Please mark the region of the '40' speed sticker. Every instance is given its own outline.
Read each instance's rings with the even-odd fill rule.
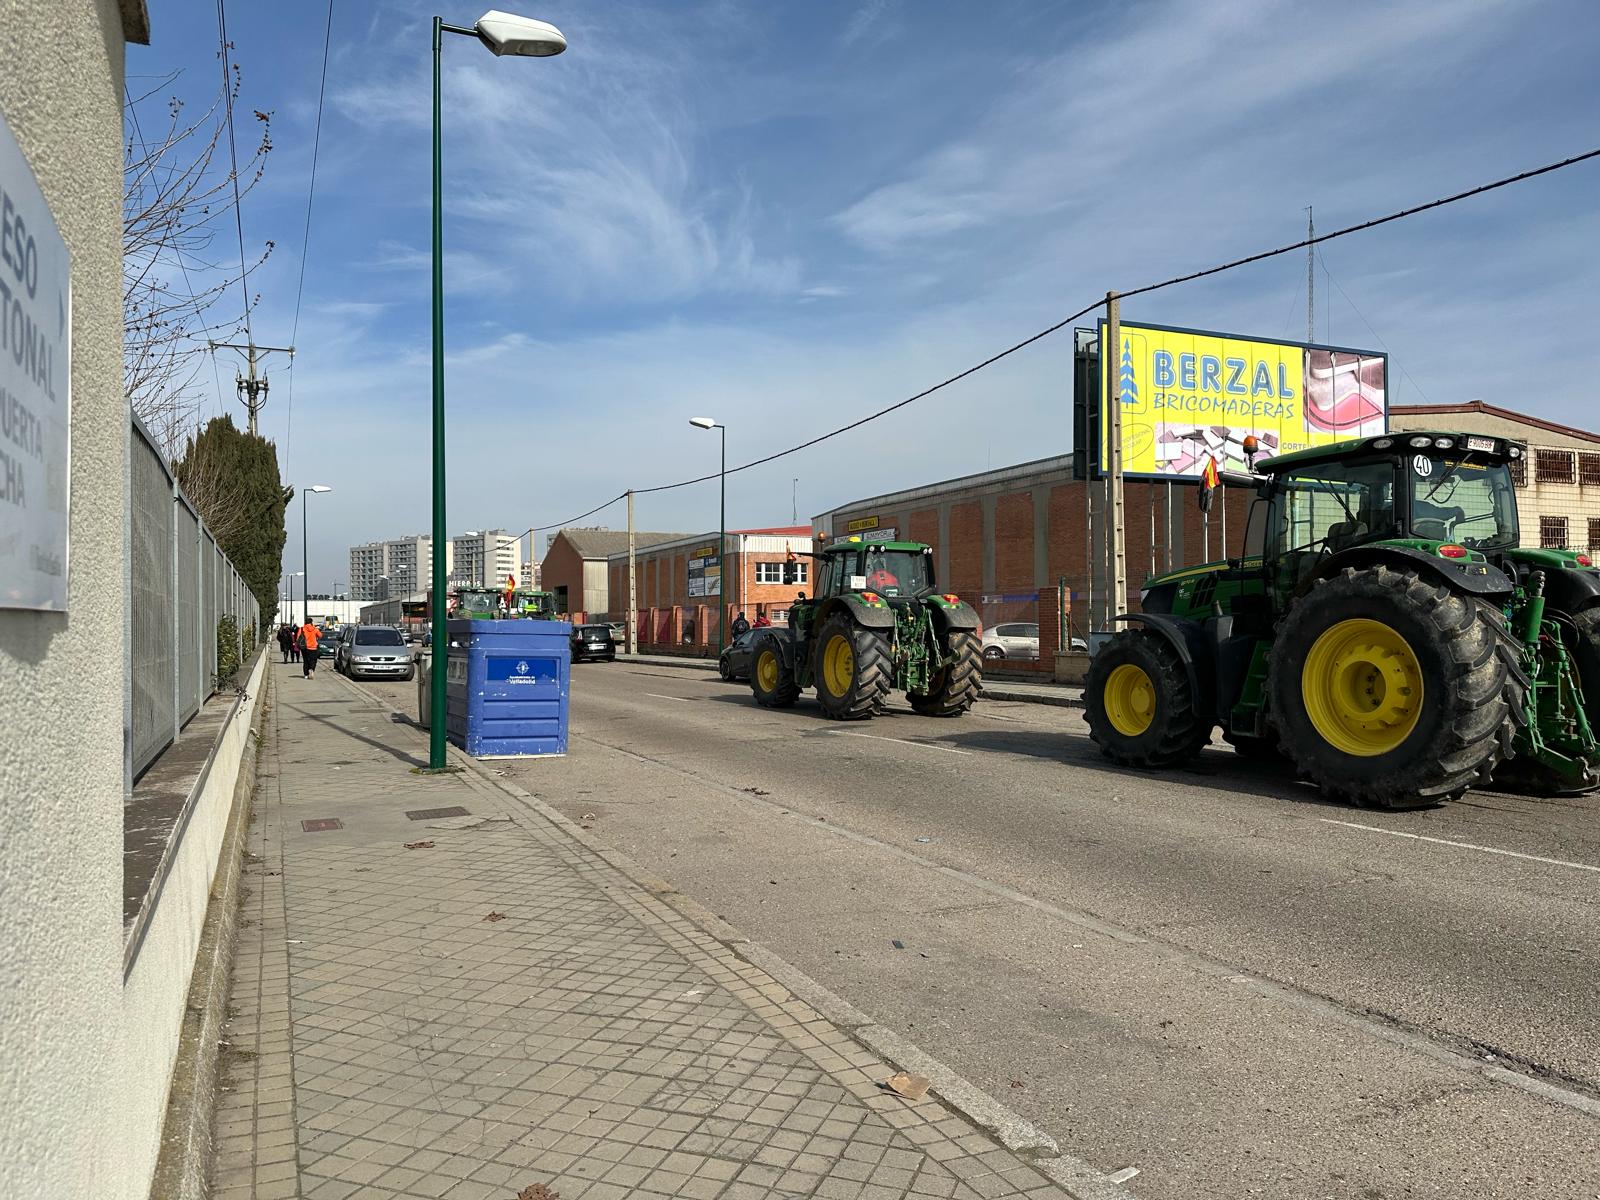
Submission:
[[[1427,455],[1418,454],[1413,456],[1412,467],[1415,474],[1420,477],[1425,478],[1431,475],[1434,463]]]

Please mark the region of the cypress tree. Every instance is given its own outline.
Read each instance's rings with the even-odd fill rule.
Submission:
[[[286,536],[285,515],[292,492],[281,481],[274,443],[237,428],[228,414],[213,418],[197,433],[187,439],[183,456],[175,465],[175,475],[220,547],[234,564],[257,599],[264,621],[276,610]]]

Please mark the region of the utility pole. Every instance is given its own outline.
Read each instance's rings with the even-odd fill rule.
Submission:
[[[1314,262],[1315,250],[1314,245],[1307,245],[1307,342],[1314,342]],[[1314,237],[1314,216],[1312,206],[1307,206],[1308,220],[1307,239],[1309,243]]]
[[[260,411],[264,407],[269,389],[269,382],[263,372],[258,375],[258,361],[272,353],[286,353],[292,358],[295,351],[293,347],[278,347],[258,346],[251,340],[244,345],[207,341],[210,350],[229,349],[243,354],[246,359],[248,375],[236,375],[236,389],[239,400],[246,408],[248,416],[248,432],[253,436],[258,435],[258,419]]]
[[[1123,359],[1119,297],[1114,290],[1107,293],[1107,346],[1102,347],[1101,359],[1104,364],[1108,449],[1106,538],[1108,554],[1107,628],[1120,608],[1126,604],[1127,580],[1124,486],[1122,452],[1122,396],[1120,382]]]
[[[634,508],[634,492],[630,489],[627,493],[628,546],[628,608],[626,648],[629,655],[637,653],[637,602],[636,579],[636,554]]]
[[[798,478],[792,478],[792,511],[791,526],[798,526],[797,511],[797,492]]]

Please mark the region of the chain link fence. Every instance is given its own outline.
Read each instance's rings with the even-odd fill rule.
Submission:
[[[130,742],[133,776],[139,776],[178,736],[182,728],[220,684],[217,675],[219,628],[224,617],[233,618],[242,653],[253,647],[243,643],[248,629],[259,643],[262,635],[258,603],[231,562],[223,555],[172,475],[147,428],[133,416],[130,443],[130,548],[128,674],[131,681]]]

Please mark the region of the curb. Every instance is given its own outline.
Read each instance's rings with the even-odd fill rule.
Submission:
[[[738,929],[600,839],[527,790],[499,776],[452,744],[447,748],[452,760],[489,788],[505,793],[585,847],[640,887],[704,931],[731,952],[760,969],[856,1041],[897,1068],[926,1076],[932,1083],[931,1093],[946,1107],[1042,1173],[1076,1200],[1133,1200],[1133,1195],[1121,1182],[1062,1150],[1054,1139],[975,1084],[834,993],[766,947],[747,938]],[[383,711],[411,720],[388,700],[341,676],[341,681]]]
[[[209,1194],[208,1178],[213,1154],[219,1054],[232,979],[233,959],[242,890],[245,840],[253,814],[254,789],[258,771],[265,713],[272,702],[275,678],[269,668],[263,675],[264,685],[252,715],[207,910],[200,935],[161,1135],[161,1146],[149,1193],[151,1200],[199,1200]]]

